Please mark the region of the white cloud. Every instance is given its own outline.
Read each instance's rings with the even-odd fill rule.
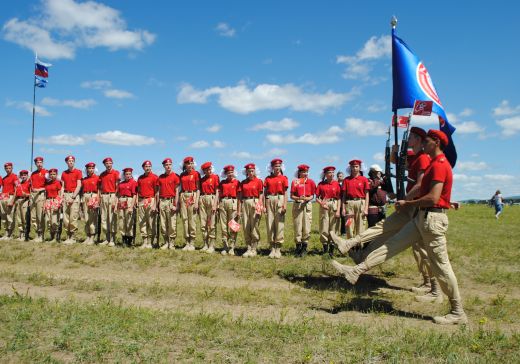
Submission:
[[[273,144],[309,144],[313,145],[330,144],[335,143],[340,141],[339,135],[343,133],[343,130],[337,126],[333,126],[323,132],[319,133],[306,133],[300,136],[291,135],[269,134],[265,137],[269,142]]]
[[[298,87],[291,84],[280,85],[272,84],[261,84],[251,89],[243,83],[239,83],[237,86],[229,87],[214,87],[203,90],[197,90],[188,84],[183,84],[177,98],[177,103],[207,103],[209,97],[214,95],[218,97],[218,101],[221,107],[236,113],[245,114],[261,110],[276,110],[285,108],[289,108],[296,111],[310,111],[321,113],[331,108],[337,108],[353,98],[357,92],[343,93],[335,93],[330,90],[323,94],[313,93],[307,93]]]
[[[8,100],[5,105],[8,107],[12,107],[23,110],[27,111],[27,112],[32,114],[33,110],[33,104],[29,102],[25,101],[14,101]],[[47,117],[52,115],[52,113],[50,112],[45,108],[41,106],[37,105],[35,105],[35,114],[40,116]]]
[[[380,152],[373,154],[373,159],[376,161],[382,162],[380,161],[385,161],[385,154],[381,152]]]
[[[277,131],[288,131],[293,129],[301,125],[296,121],[290,118],[284,118],[278,121],[267,121],[263,123],[257,124],[252,127],[251,130],[256,131],[262,130]]]
[[[515,106],[511,107],[508,100],[503,100],[500,104],[500,105],[493,109],[493,115],[496,116],[507,116],[514,115],[520,113],[520,105]]]
[[[469,108],[466,108],[458,114],[462,117],[466,117],[470,116],[474,114],[474,111],[473,110]]]
[[[50,106],[63,106],[81,109],[87,109],[96,104],[96,101],[92,99],[69,100],[61,100],[48,97],[44,97],[41,102],[43,105]]]
[[[478,176],[469,176],[465,174],[453,174],[453,178],[456,182],[467,183],[477,183],[482,181],[482,177]]]
[[[371,65],[371,61],[383,58],[387,58],[391,56],[391,37],[387,35],[383,35],[379,37],[373,35],[354,56],[347,56],[343,55],[337,56],[336,62],[339,64],[346,64],[347,66],[344,72],[343,77],[347,79],[362,79],[366,80],[370,79],[369,74],[372,69]]]
[[[121,16],[118,10],[94,1],[78,2],[71,0],[49,0],[42,2],[40,16],[23,20],[15,18],[8,20],[3,27],[3,35],[4,39],[36,52],[45,58],[56,59],[70,59],[74,58],[76,50],[81,47],[92,48],[105,47],[113,51],[121,49],[141,50],[155,41],[156,36],[146,30],[128,30],[125,20]]]
[[[84,137],[79,136],[75,136],[67,134],[56,135],[52,136],[35,138],[34,142],[37,144],[54,145],[67,145],[71,146],[78,145],[83,145],[86,141]]]
[[[122,99],[134,98],[135,96],[131,93],[127,91],[118,89],[108,89],[103,92],[105,96],[105,97],[109,98]]]
[[[224,22],[220,22],[222,23],[218,23],[215,29],[220,36],[227,37],[234,37],[237,31],[228,24]]]
[[[231,157],[234,158],[244,160],[255,160],[267,158],[272,157],[278,157],[287,153],[287,150],[282,149],[278,148],[273,148],[263,153],[258,154],[254,154],[246,151],[235,151],[231,153]]]
[[[193,142],[190,146],[190,148],[200,149],[202,148],[206,148],[210,146],[210,143],[204,140],[198,140],[200,141]]]
[[[378,136],[385,135],[387,131],[387,126],[381,122],[375,121],[365,120],[357,118],[346,118],[345,131],[348,133],[357,135],[358,136]]]
[[[221,130],[222,126],[218,124],[215,124],[211,126],[207,128],[206,127],[206,131],[212,133],[216,133]]]
[[[502,134],[507,137],[513,136],[514,135],[520,132],[520,115],[519,115],[496,121],[496,122],[501,128],[502,126]]]
[[[223,142],[218,140],[214,140],[212,143],[212,146],[215,148],[223,148],[227,145]]]
[[[138,146],[151,145],[157,143],[157,141],[155,138],[141,135],[127,133],[119,130],[115,130],[95,134],[93,139],[102,144],[107,144],[123,146]]]
[[[516,180],[517,180],[515,176],[503,174],[493,174],[491,175],[484,175],[484,177],[486,180],[490,180],[494,182],[499,182],[503,183],[512,182]]]
[[[456,132],[460,134],[480,133],[484,131],[484,128],[482,127],[477,123],[473,121],[468,121],[464,122],[458,123],[453,123],[456,128]]]
[[[472,161],[469,161],[465,162],[458,162],[457,165],[457,169],[461,171],[478,171],[488,169],[489,167],[487,163],[483,161],[477,162]]]
[[[107,80],[95,80],[93,81],[86,81],[82,82],[80,86],[83,88],[100,90],[102,89],[106,89],[112,87],[112,82]]]

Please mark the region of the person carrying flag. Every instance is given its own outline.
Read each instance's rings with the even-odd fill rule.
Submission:
[[[26,217],[29,206],[30,190],[30,183],[28,177],[29,172],[26,170],[21,170],[19,173],[19,182],[16,187],[15,192],[15,225],[18,225],[18,229],[17,240],[22,241],[24,240],[23,236],[27,225]]]
[[[15,201],[15,190],[19,182],[18,177],[13,171],[13,164],[7,161],[4,165],[4,169],[6,173],[2,180],[3,189],[0,195],[0,226],[3,221],[6,231],[5,229],[4,235],[1,240],[11,239],[14,231],[15,217],[15,211],[14,207]]]
[[[95,244],[96,225],[97,225],[100,203],[98,194],[99,192],[99,177],[95,172],[96,163],[90,162],[85,165],[86,175],[82,180],[81,187],[82,187],[83,207],[85,214],[85,227],[86,240],[83,242],[87,245],[91,245]]]
[[[62,243],[67,244],[72,244],[76,243],[74,235],[78,228],[80,201],[79,194],[80,194],[82,179],[82,174],[81,170],[74,168],[75,164],[75,157],[69,154],[65,159],[68,168],[62,173],[61,177],[64,187],[63,224],[65,228],[67,239]]]
[[[30,178],[31,191],[30,204],[32,224],[35,226],[36,232],[35,242],[43,242],[43,236],[45,220],[44,208],[45,200],[45,185],[47,178],[47,170],[43,168],[44,158],[39,156],[33,159],[36,167],[36,171],[32,172]]]

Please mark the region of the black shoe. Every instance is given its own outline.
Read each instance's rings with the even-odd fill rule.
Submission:
[[[329,246],[328,253],[331,258],[332,258],[334,254],[335,246],[334,244],[330,243]]]
[[[301,245],[300,257],[305,257],[307,254],[307,248],[308,244],[307,242],[303,242]]]
[[[302,245],[302,243],[296,243],[295,254],[294,252],[295,257],[301,257]]]
[[[323,255],[328,253],[329,249],[328,244],[323,244],[323,249],[321,253]]]

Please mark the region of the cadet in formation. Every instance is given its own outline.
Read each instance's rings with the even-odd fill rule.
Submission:
[[[365,224],[364,217],[368,214],[369,198],[368,194],[369,190],[369,183],[367,178],[361,175],[362,164],[361,160],[354,159],[350,161],[347,170],[348,176],[344,179],[342,187],[342,199],[343,213],[346,218],[346,233],[348,238],[351,238],[360,234],[365,230]]]
[[[331,234],[339,232],[339,223],[341,205],[340,194],[341,188],[338,182],[334,178],[335,167],[329,166],[324,168],[321,177],[321,181],[318,185],[316,191],[316,202],[320,204],[319,215],[319,225],[320,241],[323,245],[323,253],[326,254],[332,255],[334,250],[333,240]]]
[[[57,179],[58,171],[55,167],[48,170],[49,178],[45,184],[45,201],[44,206],[45,216],[42,233],[44,237],[46,227],[48,226],[50,233],[50,242],[55,242],[60,240],[61,231],[59,230],[60,214],[62,210],[63,196],[63,184]]]
[[[81,170],[75,168],[75,157],[71,155],[64,158],[68,168],[62,173],[61,178],[63,184],[64,190],[63,196],[64,200],[63,207],[63,225],[65,229],[67,237],[63,244],[71,244],[76,243],[75,234],[78,230],[78,226],[80,203],[80,192],[82,184],[82,174]]]
[[[232,165],[228,165],[223,168],[222,179],[219,184],[219,195],[220,199],[219,208],[219,215],[221,230],[221,237],[223,245],[222,255],[235,255],[235,247],[237,236],[236,227],[234,230],[232,226],[237,226],[237,219],[239,218],[241,209],[239,196],[241,193],[241,185],[235,175],[235,167]]]
[[[15,217],[15,189],[19,182],[18,177],[13,171],[13,165],[10,161],[4,164],[4,169],[6,174],[1,181],[2,188],[2,192],[0,195],[0,226],[3,221],[5,228],[5,234],[1,239],[11,239],[14,231]]]
[[[261,216],[264,210],[263,202],[263,185],[262,181],[258,176],[257,170],[255,164],[251,163],[245,165],[244,169],[245,169],[246,178],[241,183],[241,195],[242,217],[244,235],[244,239],[248,250],[241,256],[245,258],[257,256],[257,251],[260,238],[260,234],[259,225]]]
[[[295,242],[296,246],[295,253],[296,257],[302,257],[306,255],[311,233],[312,219],[312,201],[316,192],[316,185],[314,181],[308,177],[310,166],[303,164],[297,167],[295,178],[291,184],[290,194],[293,201],[292,213],[293,217],[293,225]]]
[[[185,251],[193,251],[196,249],[194,244],[196,237],[196,215],[199,208],[200,182],[200,176],[199,172],[195,170],[195,162],[193,157],[189,156],[184,158],[182,167],[183,171],[180,176],[181,193],[180,204],[180,209],[184,232],[184,236],[186,243],[183,249]]]
[[[137,183],[138,203],[138,208],[139,224],[142,241],[141,248],[153,248],[152,244],[157,234],[156,227],[157,217],[158,213],[156,197],[158,177],[152,172],[152,165],[151,161],[147,160],[142,163],[142,166],[144,173],[138,177]],[[158,240],[155,245],[159,247]]]
[[[85,165],[86,174],[81,183],[82,189],[82,205],[85,221],[85,229],[86,239],[84,243],[87,245],[91,245],[95,244],[95,236],[97,228],[100,207],[99,186],[99,176],[96,175],[95,170],[96,165],[92,162],[90,162]]]
[[[164,168],[164,173],[159,176],[157,182],[158,188],[157,195],[161,233],[163,237],[163,245],[159,248],[164,249],[175,249],[175,242],[177,234],[177,215],[179,203],[180,183],[179,176],[173,171],[172,166],[173,161],[170,157],[163,160],[162,164]]]
[[[29,207],[30,189],[30,185],[28,177],[29,172],[26,170],[20,170],[19,175],[20,183],[16,186],[15,195],[15,232],[16,230],[16,225],[18,225],[18,231],[16,236],[17,240],[22,241],[27,228],[28,221],[26,220],[27,214]]]
[[[43,234],[45,221],[44,206],[46,198],[45,195],[45,186],[47,175],[47,170],[43,166],[44,160],[41,156],[34,159],[36,170],[32,172],[30,177],[31,193],[30,201],[31,219],[36,231],[35,242],[43,242]]]
[[[201,169],[204,175],[201,179],[200,184],[199,214],[202,237],[204,244],[202,250],[210,254],[215,252],[216,229],[216,225],[219,197],[219,186],[220,180],[217,174],[213,173],[213,166],[211,162],[202,163]]]
[[[107,157],[102,161],[106,169],[99,175],[100,193],[101,219],[101,232],[105,231],[105,240],[99,245],[114,245],[115,243],[117,224],[117,214],[116,210],[117,198],[116,193],[120,179],[120,173],[116,170],[113,169],[113,161],[111,157]]]
[[[138,185],[133,176],[133,169],[129,167],[123,169],[123,180],[118,184],[117,195],[118,200],[117,204],[119,231],[122,237],[122,243],[127,246],[134,246],[135,244],[134,226],[137,212],[136,210],[137,204],[137,193]]]

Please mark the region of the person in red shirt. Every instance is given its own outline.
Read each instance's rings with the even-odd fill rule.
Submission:
[[[270,174],[264,181],[264,212],[266,212],[266,219],[267,235],[271,250],[269,258],[277,259],[281,258],[281,247],[284,241],[284,225],[288,199],[287,195],[288,183],[287,177],[283,175],[283,161],[277,157],[271,161],[269,169]]]
[[[36,171],[32,172],[30,177],[31,191],[30,206],[32,223],[35,227],[36,231],[36,235],[35,242],[43,242],[43,235],[45,219],[44,207],[45,201],[45,185],[47,178],[47,170],[43,168],[44,159],[38,156],[34,160]]]
[[[4,169],[6,174],[2,181],[3,187],[2,192],[0,195],[0,227],[2,222],[4,222],[6,229],[1,240],[11,239],[14,230],[15,218],[15,211],[14,207],[15,199],[15,189],[18,182],[18,178],[16,174],[12,173],[13,169],[13,164],[7,161],[4,165]]]
[[[95,236],[97,229],[101,229],[101,226],[97,227],[100,207],[99,192],[99,177],[95,172],[96,163],[90,162],[85,165],[86,175],[82,180],[81,186],[82,188],[82,202],[85,219],[85,229],[86,239],[84,243],[87,245],[91,245],[95,244],[94,236]]]
[[[211,162],[202,163],[201,169],[204,175],[201,179],[200,184],[201,188],[199,202],[199,213],[202,236],[204,241],[204,246],[202,250],[210,254],[215,252],[214,248],[216,236],[216,216],[218,208],[219,196],[219,186],[220,180],[217,174],[213,173],[213,166]]]
[[[157,182],[158,188],[156,198],[159,202],[161,232],[163,237],[164,243],[161,247],[161,249],[175,249],[175,242],[177,234],[177,214],[179,201],[180,187],[180,178],[172,169],[172,158],[165,158],[162,163],[164,168],[164,173],[159,176]]]
[[[74,235],[78,228],[80,201],[80,194],[82,179],[82,174],[81,170],[75,168],[75,157],[69,154],[65,159],[68,168],[62,173],[61,178],[64,188],[63,220],[63,225],[67,235],[67,239],[62,243],[67,244],[73,244],[77,242]]]
[[[61,181],[57,180],[58,170],[54,168],[49,169],[49,180],[45,184],[45,193],[46,199],[44,208],[46,216],[46,220],[47,224],[45,224],[43,234],[45,233],[45,225],[48,225],[50,232],[50,242],[60,241],[59,231],[58,231],[60,215],[60,211],[63,201],[63,186]]]
[[[15,225],[18,225],[18,232],[17,241],[23,241],[23,236],[26,230],[28,221],[26,219],[29,206],[30,190],[30,183],[28,177],[29,172],[26,170],[21,170],[19,173],[19,182],[16,186],[15,191]]]
[[[385,242],[382,246],[371,252],[363,262],[353,267],[342,265],[333,260],[333,267],[345,276],[350,283],[355,284],[361,274],[381,264],[411,246],[412,242],[419,241],[422,247],[426,250],[432,273],[437,279],[443,292],[448,296],[451,307],[450,313],[444,316],[437,316],[432,319],[436,324],[467,324],[467,317],[464,311],[457,281],[448,257],[446,235],[448,227],[448,219],[446,212],[450,207],[450,202],[453,179],[452,169],[443,151],[449,143],[448,137],[441,130],[429,130],[424,141],[424,150],[433,160],[424,173],[420,189],[416,199],[410,200],[400,200],[396,202],[396,210],[398,214],[409,206],[418,209],[415,217],[404,226],[400,231]],[[430,295],[430,302],[438,302],[437,297]]]
[[[368,179],[361,175],[362,164],[361,160],[354,159],[349,162],[349,166],[347,169],[348,176],[344,179],[342,188],[343,190],[343,212],[346,217],[347,233],[347,238],[351,238],[360,234],[365,230],[365,224],[364,217],[368,214],[369,198],[369,190],[370,188]]]
[[[263,202],[263,184],[261,179],[257,177],[258,173],[255,164],[249,163],[244,166],[246,178],[242,181],[240,186],[241,192],[240,196],[242,209],[244,238],[247,247],[247,251],[241,256],[246,257],[253,257],[257,255],[258,244],[260,240],[260,233],[259,224],[261,216],[264,210]]]
[[[320,204],[319,215],[319,224],[320,240],[323,245],[323,254],[329,253],[329,255],[332,255],[334,248],[332,242],[331,233],[338,230],[338,223],[340,216],[340,206],[341,202],[340,198],[341,188],[338,182],[334,178],[334,173],[336,168],[332,166],[323,167],[322,180],[318,185],[316,191],[316,201]]]
[[[221,227],[222,240],[223,246],[222,255],[235,255],[234,251],[237,237],[237,231],[233,231],[229,225],[232,220],[236,221],[239,215],[240,208],[240,201],[239,196],[241,192],[241,187],[239,182],[235,175],[235,167],[232,165],[228,165],[223,168],[222,175],[222,180],[219,185],[219,195],[220,199],[219,208],[219,216]]]
[[[139,224],[142,241],[141,248],[153,248],[152,244],[156,236],[159,236],[156,230],[158,210],[157,209],[157,202],[155,198],[157,190],[157,183],[158,177],[152,171],[152,166],[151,161],[147,160],[142,163],[142,167],[144,171],[142,175],[138,177],[137,183],[138,199],[138,208]],[[159,246],[159,242],[157,240],[157,247]]]
[[[137,194],[138,184],[134,179],[132,175],[133,169],[128,167],[123,169],[124,179],[118,185],[117,196],[118,200],[117,205],[119,230],[122,237],[123,244],[127,246],[133,246],[135,239],[133,226],[135,218],[137,202]]]
[[[106,239],[99,245],[107,245],[111,242],[115,243],[117,223],[117,212],[115,211],[117,200],[116,193],[120,178],[120,173],[113,169],[113,162],[112,158],[108,157],[102,160],[106,170],[102,172],[99,177],[99,197],[101,209],[101,230],[105,232]]]
[[[194,251],[195,247],[194,243],[196,238],[196,214],[199,208],[200,184],[200,176],[199,172],[195,170],[195,162],[192,156],[184,157],[183,164],[183,171],[180,176],[181,193],[180,200],[180,210],[184,231],[184,236],[186,243],[182,250],[185,251]]]
[[[385,184],[382,173],[383,172],[380,166],[375,164],[370,167],[369,174],[369,183],[370,187],[369,194],[369,199],[367,219],[368,226],[369,228],[375,225],[380,221],[384,220],[386,216],[385,213],[385,208],[387,201],[387,193],[384,189]]]
[[[306,255],[311,232],[312,218],[312,203],[316,190],[316,185],[314,181],[308,177],[309,169],[308,165],[303,164],[298,166],[295,178],[292,182],[290,192],[291,198],[294,202],[292,211],[295,241],[296,246],[295,255],[297,257],[301,257]]]

